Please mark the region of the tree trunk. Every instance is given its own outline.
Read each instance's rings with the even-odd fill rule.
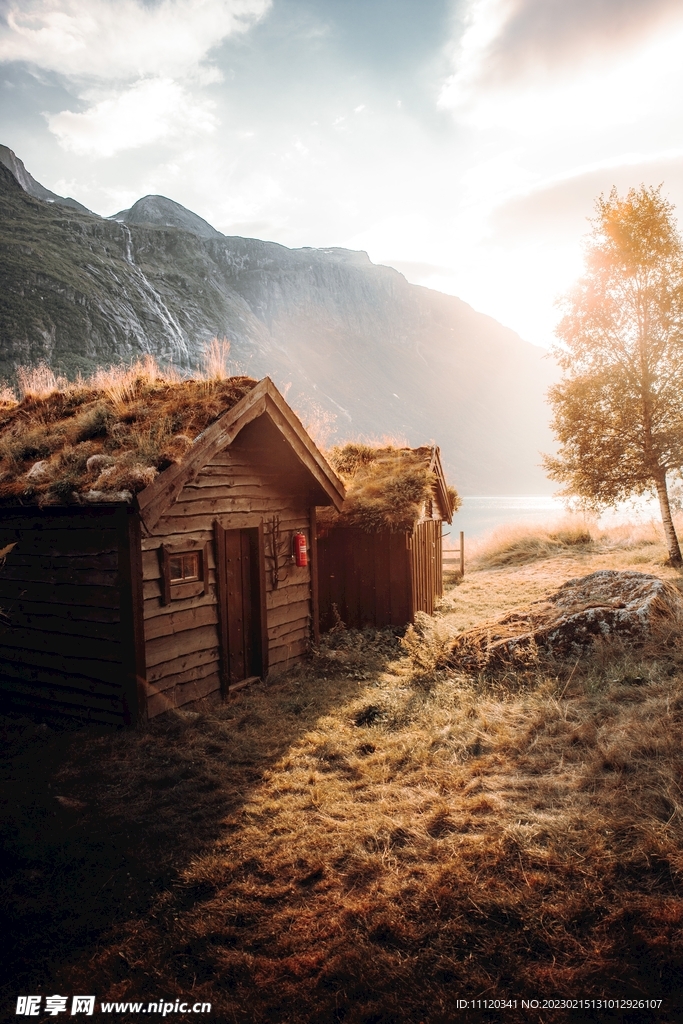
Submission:
[[[660,507],[662,520],[669,556],[671,566],[681,566],[683,560],[677,536],[672,519],[666,481],[666,476],[664,472],[655,480]]]

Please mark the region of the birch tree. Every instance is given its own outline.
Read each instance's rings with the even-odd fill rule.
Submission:
[[[675,221],[673,207],[656,188],[641,186],[621,198],[615,189],[598,199],[586,250],[585,275],[564,301],[564,314],[557,330],[559,343],[553,351],[563,371],[563,379],[549,391],[554,431],[559,443],[558,456],[544,459],[550,477],[565,484],[562,494],[577,496],[583,505],[597,510],[615,506],[618,502],[649,493],[658,497],[670,562],[680,567],[681,551],[672,519],[667,482],[672,472],[683,466],[683,246]]]

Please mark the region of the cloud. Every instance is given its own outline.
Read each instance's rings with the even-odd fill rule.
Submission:
[[[213,102],[197,93],[204,87],[222,80],[222,73],[209,62],[210,52],[227,36],[246,31],[269,10],[271,0],[78,0],[10,0],[4,20],[0,22],[0,61],[22,61],[40,69],[63,76],[68,85],[87,106],[85,110],[66,110],[46,115],[49,127],[64,149],[83,155],[105,157],[147,144],[181,139],[213,132],[218,123]]]
[[[531,135],[540,130],[602,131],[609,126],[629,123],[679,106],[683,76],[679,50],[683,41],[683,8],[678,0],[483,0],[470,0],[462,33],[453,52],[454,73],[445,79],[439,98],[439,107],[449,110],[462,122],[480,129],[497,128]]]
[[[272,0],[162,0],[156,3],[145,3],[138,0],[20,0],[11,0],[0,28],[0,61],[23,61],[66,76],[111,80],[134,80],[142,76],[174,76],[192,74],[207,57],[211,49],[229,35],[245,31],[268,11]]]
[[[551,70],[539,63],[533,67],[523,64],[514,36],[510,39],[499,16],[512,5],[504,0],[476,0],[475,18],[462,37],[457,71],[445,81],[439,99],[440,108],[450,110],[458,121],[480,130],[494,129],[524,145],[535,139],[541,166],[544,154],[578,145],[585,151],[589,139],[598,150],[609,142],[623,150],[626,133],[638,126],[639,139],[654,135],[655,123],[670,135],[672,123],[680,117],[683,92],[683,65],[679,57],[683,43],[683,17],[670,22],[666,31],[654,32],[655,22],[648,22],[652,30],[629,49],[606,43],[599,58],[564,64],[559,59]],[[510,52],[503,60],[503,39],[509,43]],[[514,8],[531,7],[531,0],[521,2]],[[662,137],[654,144],[660,149],[666,144]],[[625,0],[624,6],[629,9],[632,0]],[[592,22],[587,18],[587,37]],[[683,16],[683,6],[676,7]]]
[[[628,154],[613,162],[600,166],[581,169],[553,181],[543,182],[534,188],[503,203],[491,216],[490,227],[499,241],[515,241],[544,236],[549,240],[574,242],[589,231],[588,218],[595,214],[595,199],[615,186],[622,195],[631,187],[636,187],[641,183],[655,186],[664,183],[663,193],[679,208],[683,219],[683,150],[657,154],[646,157],[639,154]]]
[[[678,0],[573,0],[523,0],[517,3],[490,51],[490,57],[500,72],[514,73],[518,68],[540,61],[548,65],[568,61],[574,62],[579,57],[596,53],[602,56],[608,51],[632,46],[668,22],[681,19],[681,7]]]
[[[567,69],[575,71],[578,65],[597,57],[601,62],[610,55],[638,46],[666,25],[682,19],[683,11],[679,0],[471,0],[465,18],[464,30],[457,46],[455,60],[457,70],[446,87],[452,93],[476,89],[497,88],[518,80],[530,72],[549,71],[554,75]]]
[[[211,101],[197,100],[179,83],[167,78],[140,80],[129,88],[101,100],[82,112],[63,111],[47,118],[50,129],[64,148],[79,154],[100,157],[109,157],[120,151],[181,137],[210,133],[215,129],[217,122]]]

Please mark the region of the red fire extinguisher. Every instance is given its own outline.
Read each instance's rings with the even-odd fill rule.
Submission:
[[[303,533],[298,532],[293,534],[293,540],[295,563],[297,567],[304,567],[308,565],[306,539]]]

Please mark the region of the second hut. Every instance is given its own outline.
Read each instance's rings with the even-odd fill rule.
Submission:
[[[433,614],[436,599],[442,595],[442,523],[452,523],[452,515],[460,503],[456,491],[447,485],[438,447],[401,448],[393,446],[377,448],[362,444],[353,443],[333,448],[326,456],[345,484],[347,497],[340,512],[325,508],[318,509],[317,524],[320,630],[328,630],[340,621],[350,628],[404,626],[414,621],[416,611]]]

